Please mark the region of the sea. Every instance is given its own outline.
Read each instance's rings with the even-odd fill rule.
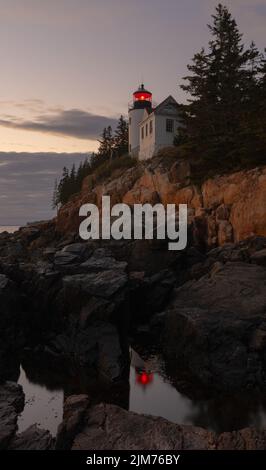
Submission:
[[[9,233],[13,233],[19,229],[19,226],[0,226],[0,233],[6,232],[5,231]]]

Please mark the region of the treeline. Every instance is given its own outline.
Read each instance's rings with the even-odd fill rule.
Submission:
[[[192,62],[188,67],[189,74],[184,78],[185,82],[181,87],[188,95],[188,104],[183,106],[183,123],[178,135],[175,140],[175,144],[179,147],[181,155],[195,158],[203,162],[205,170],[212,167],[219,171],[219,168],[233,168],[266,163],[266,50],[260,53],[253,41],[249,47],[244,46],[237,24],[226,7],[219,4],[212,18],[212,24],[208,25],[211,36],[207,50],[203,49],[193,57]]]
[[[94,172],[101,165],[106,162],[115,160],[127,154],[128,152],[128,122],[121,116],[118,121],[117,127],[113,133],[111,126],[104,128],[99,141],[99,148],[97,153],[93,153],[90,157],[86,158],[84,162],[81,163],[77,169],[74,163],[70,170],[64,166],[61,180],[55,182],[55,186],[53,196],[52,207],[55,208],[66,203],[73,194],[78,193],[81,189],[83,179]]]

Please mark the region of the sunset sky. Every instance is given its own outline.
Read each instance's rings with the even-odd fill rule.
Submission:
[[[153,93],[155,102],[159,102],[171,93],[180,103],[186,99],[179,87],[186,72],[186,66],[192,57],[209,39],[208,23],[218,0],[0,0],[0,58],[1,62],[0,97],[0,225],[23,223],[30,219],[50,217],[51,213],[50,205],[51,193],[55,177],[60,176],[62,166],[84,158],[70,155],[74,153],[85,153],[97,149],[99,135],[105,125],[111,124],[114,128],[119,114],[127,115],[127,106],[133,92],[142,80]],[[247,44],[254,40],[260,49],[265,48],[266,0],[226,0],[226,4],[236,18]],[[56,158],[55,153],[70,153]],[[45,155],[51,151],[53,155]]]
[[[0,0],[1,87],[0,120],[0,151],[31,151],[82,152],[96,149],[98,133],[109,120],[127,112],[127,106],[131,93],[143,78],[147,87],[153,91],[155,100],[159,101],[171,93],[181,102],[185,98],[177,86],[186,72],[186,65],[194,54],[208,39],[207,24],[218,0],[20,0]],[[245,41],[250,42],[253,38],[259,47],[265,47],[266,0],[226,0],[237,19],[241,30],[245,32]]]

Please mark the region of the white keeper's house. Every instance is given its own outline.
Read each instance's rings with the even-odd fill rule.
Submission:
[[[152,93],[145,89],[143,83],[133,94],[133,103],[129,105],[129,154],[142,160],[150,159],[155,154],[163,147],[172,146],[177,130],[180,125],[180,107],[174,98],[170,95],[161,103],[157,106],[153,108],[152,99]]]

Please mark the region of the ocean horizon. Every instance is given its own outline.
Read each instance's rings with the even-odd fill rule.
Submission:
[[[5,225],[1,226],[0,224],[0,233],[6,232],[5,231],[9,233],[13,233],[19,229],[20,227],[21,226],[9,225]]]

